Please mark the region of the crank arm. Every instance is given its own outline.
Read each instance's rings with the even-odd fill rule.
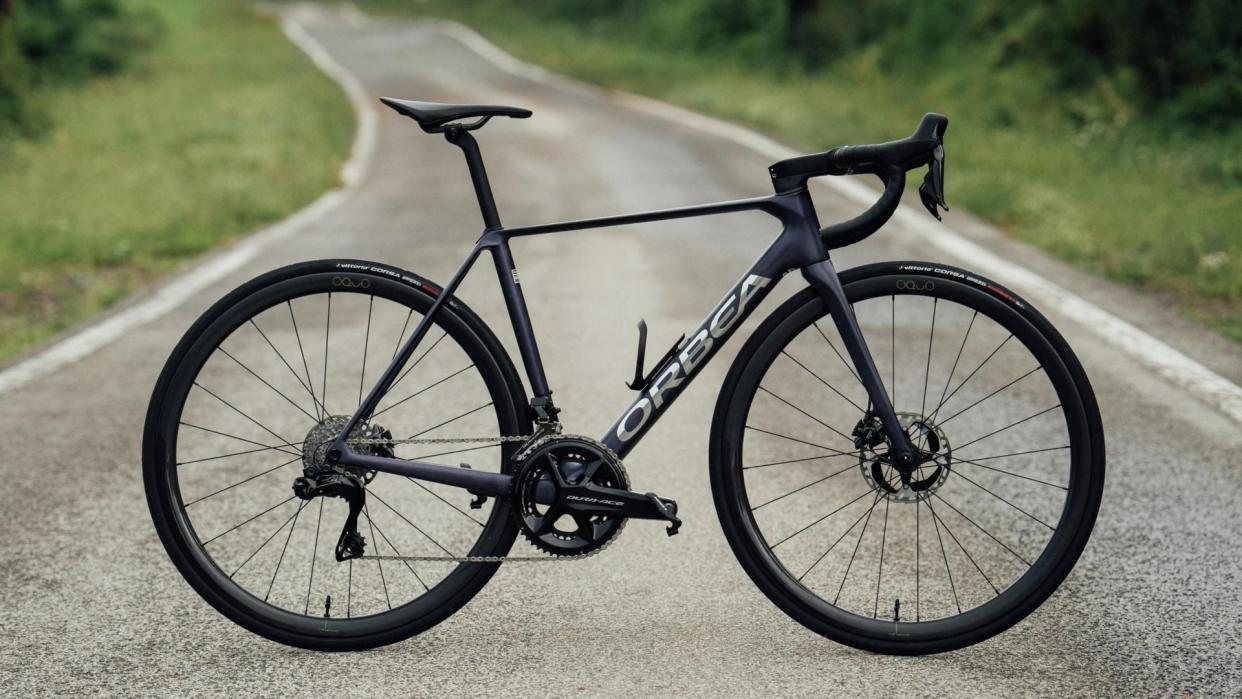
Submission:
[[[611,515],[635,519],[663,520],[670,523],[667,532],[669,536],[676,535],[681,525],[681,521],[677,516],[678,507],[675,501],[661,497],[653,493],[643,493],[600,486],[593,483],[575,487],[563,496],[564,507],[570,512],[589,514]]]

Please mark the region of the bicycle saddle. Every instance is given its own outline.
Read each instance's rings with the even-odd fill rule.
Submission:
[[[461,125],[468,130],[480,127],[493,116],[504,116],[514,118],[527,118],[533,113],[529,110],[510,106],[493,105],[448,104],[442,103],[404,100],[380,96],[380,101],[400,114],[411,118],[418,122],[421,128],[428,133],[442,132],[449,124],[463,119],[478,118],[473,122]]]

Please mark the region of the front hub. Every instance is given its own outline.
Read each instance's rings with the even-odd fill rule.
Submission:
[[[855,438],[859,451],[859,465],[861,474],[870,487],[894,502],[913,503],[928,499],[943,485],[951,473],[952,451],[948,437],[932,418],[916,413],[898,412],[897,417],[915,451],[913,463],[898,463],[892,448],[892,442],[876,416],[868,415],[855,428]]]

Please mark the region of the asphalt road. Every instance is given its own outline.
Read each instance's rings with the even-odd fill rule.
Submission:
[[[9,455],[0,466],[8,502],[0,529],[0,686],[11,696],[52,693],[287,695],[677,694],[1229,695],[1242,691],[1239,657],[1242,616],[1240,429],[1203,401],[1148,372],[1093,332],[1053,316],[1089,370],[1103,411],[1109,446],[1109,478],[1095,535],[1073,574],[1043,608],[999,638],[962,651],[921,659],[864,654],[818,637],[784,616],[755,589],[732,557],[713,514],[706,469],[707,438],[715,391],[740,341],[720,356],[625,464],[635,487],[678,499],[686,522],[682,535],[668,540],[654,524],[634,522],[604,555],[563,566],[505,566],[474,601],[447,622],[407,642],[359,655],[327,656],[274,645],[226,621],[193,593],[170,564],[152,528],[142,493],[138,449],[147,398],[163,360],[182,332],[212,300],[257,273],[291,261],[343,256],[383,260],[444,281],[476,235],[480,224],[459,152],[391,113],[381,115],[377,159],[354,198],[193,300],[85,359],[2,397],[0,419]],[[336,14],[306,13],[306,28],[373,93],[421,99],[512,103],[535,110],[529,121],[494,120],[479,135],[504,220],[509,225],[763,194],[769,188],[765,159],[733,143],[627,109],[606,97],[513,78],[431,25],[390,22],[349,23]],[[628,402],[635,323],[645,315],[655,349],[696,324],[771,239],[772,224],[763,216],[741,216],[524,240],[514,249],[552,383],[568,431],[599,436]],[[1242,369],[1242,354],[1193,332],[1149,299],[1139,299],[1066,270],[959,217],[952,220],[988,244],[1168,337],[1232,375]],[[874,260],[928,257],[918,235],[895,226],[836,257],[840,268]],[[508,342],[503,305],[484,264],[460,293]],[[820,195],[821,220],[842,218],[852,207]],[[791,276],[755,316],[798,287]]]

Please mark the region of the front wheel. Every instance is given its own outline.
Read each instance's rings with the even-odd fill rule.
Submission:
[[[810,288],[788,300],[763,323],[739,354],[720,394],[713,425],[711,467],[714,500],[726,537],[748,575],[775,604],[803,625],[833,640],[874,652],[913,654],[943,652],[982,641],[1014,625],[1041,604],[1065,578],[1085,546],[1096,517],[1104,480],[1104,444],[1099,414],[1089,382],[1070,348],[1046,320],[1010,291],[966,271],[917,263],[886,263],[843,273],[842,284],[905,431],[927,458],[915,472],[902,475],[886,458],[889,444],[823,302]]]

